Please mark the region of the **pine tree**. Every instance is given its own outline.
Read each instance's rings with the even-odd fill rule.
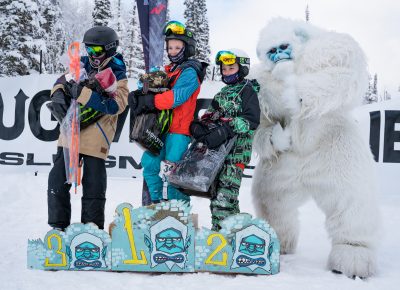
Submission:
[[[0,3],[0,47],[1,51],[0,58],[0,75],[26,75],[36,71],[37,73],[40,68],[40,50],[45,50],[44,42],[42,38],[44,33],[39,24],[38,6],[36,1],[29,0],[25,1],[21,0],[2,0]]]
[[[206,63],[210,63],[210,56],[211,52],[209,44],[209,26],[208,22],[207,13],[206,0],[184,0],[185,7],[184,16],[186,23],[187,28],[193,31],[195,38],[197,41],[195,58]],[[211,77],[211,71],[208,67],[207,72],[207,78],[210,79]]]
[[[310,18],[310,13],[308,4],[307,4],[305,12],[306,20],[306,22],[309,22]]]
[[[391,100],[391,94],[386,90],[384,90],[384,95],[383,100],[387,101],[385,100]]]
[[[126,25],[129,21],[123,18],[126,18],[130,16],[124,17],[123,12],[124,6],[123,8],[122,2],[121,0],[117,0],[114,19],[115,17],[115,29],[119,38],[119,48],[124,51],[127,41],[127,32]]]
[[[66,44],[65,33],[61,10],[60,5],[58,0],[40,0],[40,11],[42,15],[43,19],[41,25],[45,32],[45,36],[47,52],[43,55],[44,65],[47,72],[52,74],[57,73],[64,72],[66,67],[60,62],[60,58],[66,49]]]
[[[65,29],[66,47],[64,47],[64,53],[61,59],[61,61],[68,67],[69,60],[67,54],[67,48],[71,43],[75,41],[82,42],[84,33],[93,26],[92,12],[94,8],[94,3],[90,1],[66,0],[59,0],[62,13],[62,23],[64,23]],[[82,44],[81,49],[81,53],[84,54],[85,52],[84,46]]]
[[[378,95],[378,88],[377,90],[378,82],[378,77],[376,73],[374,76],[373,86],[372,89],[372,93],[376,95]]]
[[[369,83],[367,91],[364,96],[363,103],[364,104],[370,104],[378,101],[377,88],[377,76],[375,73],[373,83],[372,80],[371,75],[369,75]]]
[[[116,28],[117,33],[121,34],[122,30],[122,25],[121,8],[121,0],[117,0],[117,30]]]
[[[92,14],[93,18],[93,26],[108,26],[112,18],[111,7],[111,5],[110,0],[95,0],[94,3],[95,4],[94,9]]]
[[[133,1],[133,7],[131,8],[131,12],[129,16],[129,24],[127,28],[127,43],[125,47],[126,54],[125,57],[127,68],[127,73],[128,77],[132,77],[138,79],[139,75],[140,74],[145,72],[144,56],[143,53],[142,42],[139,23],[137,11],[136,1]]]

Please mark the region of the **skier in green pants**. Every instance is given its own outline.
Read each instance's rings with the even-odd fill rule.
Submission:
[[[260,109],[257,94],[259,90],[259,86],[256,80],[249,80],[245,78],[249,74],[250,60],[246,53],[237,49],[218,52],[216,56],[216,64],[220,66],[222,80],[226,85],[215,95],[211,105],[202,117],[201,121],[207,121],[211,120],[223,124],[206,135],[201,130],[197,131],[195,126],[191,126],[192,132],[191,132],[195,139],[200,140],[210,148],[215,148],[219,146],[227,140],[237,135],[237,139],[232,149],[226,158],[222,169],[218,177],[216,195],[211,201],[212,225],[212,229],[216,231],[221,229],[220,223],[227,217],[236,214],[240,212],[239,207],[238,195],[242,177],[245,166],[250,162],[254,132],[258,126],[260,121]]]

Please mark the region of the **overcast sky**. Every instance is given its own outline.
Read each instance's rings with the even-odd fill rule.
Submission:
[[[400,83],[400,53],[396,51],[400,48],[400,0],[274,0],[208,0],[207,5],[210,30],[210,44],[212,52],[212,59],[218,50],[234,47],[244,49],[250,56],[253,63],[258,62],[256,55],[256,46],[259,32],[271,18],[279,16],[296,19],[305,19],[305,9],[308,3],[310,12],[310,23],[331,30],[348,33],[358,41],[368,57],[369,69],[372,74],[377,73],[380,93],[385,89],[389,91],[392,97],[400,97],[398,90]],[[184,7],[183,0],[169,0],[170,18],[184,22],[183,13]]]

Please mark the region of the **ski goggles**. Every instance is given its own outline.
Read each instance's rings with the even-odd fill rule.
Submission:
[[[164,31],[164,35],[169,36],[167,35],[173,34],[184,35],[186,30],[186,27],[181,23],[177,21],[169,21],[165,26]]]
[[[242,64],[250,64],[250,59],[246,57],[239,57],[237,56],[233,53],[229,51],[219,51],[216,56],[215,61],[217,65],[225,64],[226,65],[231,65],[235,63]]]
[[[105,50],[103,46],[86,46],[86,50],[88,54],[88,55],[93,56],[100,56],[105,53]]]

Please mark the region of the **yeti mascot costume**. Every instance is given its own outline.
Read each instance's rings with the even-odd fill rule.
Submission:
[[[342,273],[350,277],[357,276],[363,278],[371,276],[376,270],[375,247],[377,240],[378,216],[373,158],[367,143],[362,137],[355,121],[351,116],[351,109],[360,104],[368,84],[367,66],[364,54],[358,44],[349,35],[323,30],[305,22],[278,18],[271,21],[261,32],[257,48],[257,53],[261,63],[254,73],[261,86],[259,97],[261,109],[261,123],[256,132],[253,145],[259,157],[253,180],[252,190],[253,200],[258,216],[267,220],[276,231],[280,240],[282,253],[294,253],[299,233],[298,208],[311,196],[326,216],[326,228],[332,241],[332,247],[328,263],[329,269],[336,273]]]

